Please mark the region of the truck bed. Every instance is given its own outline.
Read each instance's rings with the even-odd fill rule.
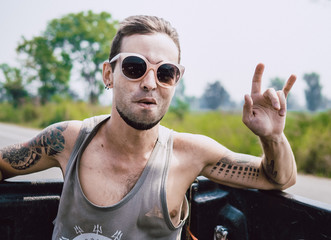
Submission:
[[[331,239],[331,205],[326,204],[278,191],[269,191],[238,189],[228,187],[214,183],[203,177],[198,177],[186,195],[190,198],[191,212],[189,221],[191,233],[198,239],[202,240],[221,239],[218,230],[222,229],[226,236],[222,239],[239,240],[297,240],[302,239],[321,240]],[[53,224],[57,211],[63,183],[62,181],[53,181],[31,182],[26,181],[16,182],[5,181],[0,183],[0,240],[25,240],[51,239]],[[182,239],[189,239],[185,226],[182,235]]]

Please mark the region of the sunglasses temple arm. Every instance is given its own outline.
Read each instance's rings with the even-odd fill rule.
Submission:
[[[114,62],[120,57],[120,53],[115,56],[110,60],[109,61],[110,64]]]

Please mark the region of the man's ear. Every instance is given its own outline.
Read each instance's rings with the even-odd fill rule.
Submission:
[[[102,73],[103,77],[103,81],[105,85],[108,89],[113,87],[113,75],[111,66],[109,62],[105,61],[103,64],[103,71]]]

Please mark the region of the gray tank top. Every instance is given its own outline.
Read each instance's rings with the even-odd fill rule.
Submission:
[[[168,211],[166,199],[166,181],[168,173],[169,165],[172,155],[172,148],[173,144],[172,131],[162,126],[159,127],[159,136],[151,155],[139,179],[129,193],[120,201],[114,205],[106,207],[97,206],[87,199],[82,190],[78,176],[78,168],[80,159],[84,150],[95,135],[102,123],[106,121],[111,116],[99,116],[84,120],[83,125],[68,163],[66,174],[57,216],[55,220],[55,225],[52,238],[54,240],[86,240],[84,239],[93,240],[129,240],[127,239],[142,240],[156,239],[163,240],[175,240],[180,239],[181,231],[188,214],[187,210],[188,206],[186,197],[184,203],[185,216],[178,226],[174,226],[171,221]]]

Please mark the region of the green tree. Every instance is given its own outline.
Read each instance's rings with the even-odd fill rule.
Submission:
[[[230,96],[226,89],[224,88],[220,82],[221,81],[216,81],[208,84],[203,95],[202,94],[201,102],[200,104],[201,108],[212,109],[214,110],[219,108],[221,106],[225,107],[226,106],[232,106],[233,104],[231,101]]]
[[[322,91],[322,87],[320,84],[320,76],[316,73],[312,72],[314,73],[306,74],[305,74],[303,78],[305,81],[308,87],[305,91],[305,96],[307,104],[308,109],[311,111],[315,111],[319,108],[323,106],[321,106],[322,102],[322,98],[323,100],[321,89]]]
[[[278,77],[274,77],[276,78],[272,78],[270,81],[270,83],[269,87],[271,87],[275,89],[276,91],[281,90],[282,90],[283,87],[285,83],[285,80]]]
[[[38,93],[41,99],[41,103],[44,104],[50,100],[56,93],[60,95],[66,93],[69,87],[68,83],[70,78],[70,70],[72,66],[68,56],[64,53],[61,54],[61,58],[56,57],[54,54],[54,49],[50,45],[48,39],[42,36],[38,36],[40,37],[35,37],[31,40],[27,40],[23,38],[23,42],[17,48],[18,53],[25,53],[26,58],[24,62],[25,62],[25,67],[27,68],[28,82],[36,81],[40,82],[40,86],[38,89]]]
[[[80,73],[80,78],[86,81],[88,85],[85,89],[91,103],[96,103],[103,90],[102,77],[102,63],[107,59],[111,42],[116,32],[118,22],[112,19],[110,14],[103,12],[96,14],[91,11],[74,14],[74,13],[66,15],[61,18],[50,21],[41,36],[35,37],[31,40],[24,39],[17,49],[19,53],[26,53],[25,66],[29,69],[30,81],[37,80],[41,82],[41,86],[38,90],[43,103],[47,102],[55,95],[70,95],[68,86],[72,70]]]
[[[185,86],[184,79],[181,79],[179,83],[176,87],[176,90],[173,98],[171,103],[170,110],[171,112],[175,113],[175,114],[179,119],[183,119],[184,115],[188,112],[189,112],[190,108],[189,97],[188,98],[185,94]]]
[[[112,17],[109,13],[103,12],[96,14],[91,11],[74,14],[69,14],[59,19],[52,20],[48,25],[44,35],[48,40],[53,51],[69,57],[70,61],[79,72],[82,78],[87,82],[88,86],[86,89],[88,91],[89,101],[92,103],[96,103],[103,90],[102,76],[101,72],[102,68],[102,64],[108,57],[111,42],[116,32],[118,22],[112,19]]]
[[[19,105],[28,95],[28,94],[24,87],[23,78],[21,72],[18,68],[13,68],[6,64],[1,64],[0,67],[3,73],[4,78],[2,81],[0,78],[0,86],[4,91],[3,95],[5,99],[12,103],[15,108],[19,106]]]

